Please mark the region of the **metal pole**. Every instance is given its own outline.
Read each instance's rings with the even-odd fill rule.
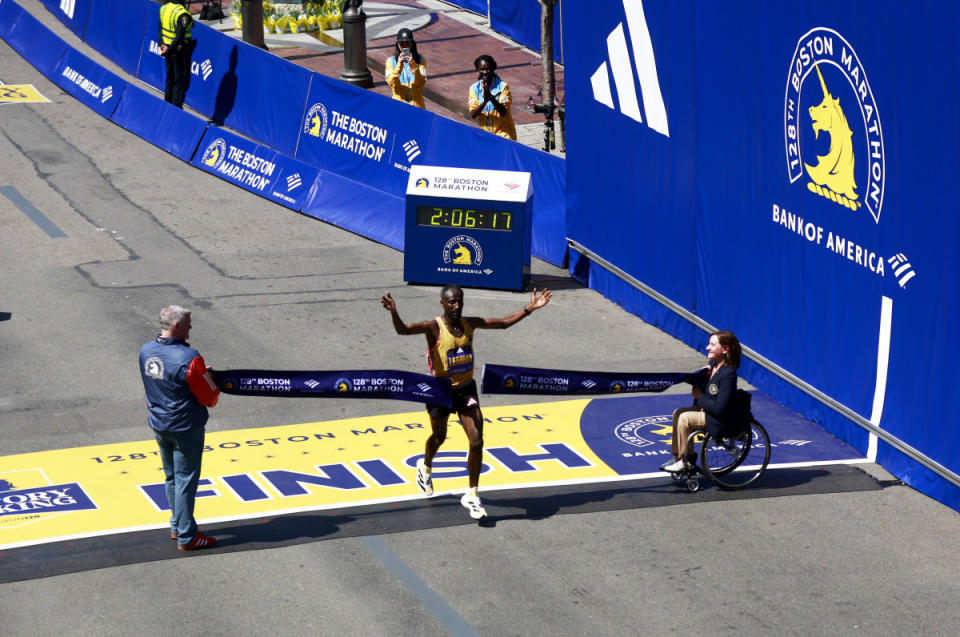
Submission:
[[[264,42],[263,13],[263,9],[262,0],[241,0],[242,37],[243,41],[266,50],[267,48]]]
[[[342,15],[344,48],[344,69],[340,76],[342,80],[363,88],[371,88],[373,84],[373,77],[366,64],[366,15],[362,9],[362,0],[348,0]]]

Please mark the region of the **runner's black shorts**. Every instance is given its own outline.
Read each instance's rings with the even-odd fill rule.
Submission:
[[[433,418],[443,418],[449,416],[454,411],[461,414],[473,408],[479,408],[479,402],[476,381],[472,380],[465,384],[452,389],[452,400],[453,408],[452,410],[444,406],[428,404],[427,407],[428,414]]]

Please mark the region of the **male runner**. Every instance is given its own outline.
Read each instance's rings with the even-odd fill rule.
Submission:
[[[407,324],[402,321],[389,291],[381,299],[382,306],[390,312],[395,330],[400,335],[425,334],[428,346],[426,357],[431,374],[437,377],[449,377],[453,385],[453,409],[457,412],[469,442],[467,464],[470,488],[462,497],[461,504],[468,509],[473,519],[482,519],[487,515],[478,495],[478,483],[482,463],[483,431],[483,418],[478,401],[476,384],[473,378],[474,360],[472,346],[474,329],[506,329],[549,302],[552,293],[545,289],[539,292],[535,288],[529,304],[502,318],[462,317],[463,291],[458,285],[450,284],[441,289],[441,304],[443,315],[433,320]],[[417,487],[427,496],[433,495],[432,476],[432,462],[435,454],[446,438],[448,421],[451,410],[443,406],[428,405],[427,410],[430,417],[432,433],[426,442],[424,458],[417,463]]]

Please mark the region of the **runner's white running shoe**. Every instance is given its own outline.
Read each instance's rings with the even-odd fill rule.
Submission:
[[[471,517],[476,520],[480,520],[487,516],[487,514],[483,506],[479,497],[470,495],[469,493],[465,493],[461,499],[461,504],[468,509]]]
[[[427,472],[423,459],[417,461],[417,478],[416,482],[419,489],[425,496],[431,496],[434,492],[432,481],[432,475]]]

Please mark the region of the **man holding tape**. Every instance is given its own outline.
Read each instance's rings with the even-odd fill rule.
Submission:
[[[441,289],[441,304],[443,315],[433,320],[407,324],[399,316],[396,305],[389,291],[382,296],[381,304],[391,315],[394,328],[401,335],[424,334],[428,345],[426,354],[429,370],[434,377],[449,377],[453,385],[453,409],[457,412],[469,442],[467,463],[469,488],[460,501],[468,509],[472,518],[478,520],[487,516],[478,494],[478,484],[482,463],[483,431],[483,419],[478,400],[476,383],[473,379],[474,360],[472,346],[474,329],[506,329],[549,302],[552,293],[545,289],[538,292],[535,288],[529,304],[502,318],[462,317],[463,291],[458,285],[452,284]],[[428,405],[432,434],[426,441],[424,458],[417,463],[417,486],[425,496],[433,495],[432,474],[432,460],[445,439],[451,409],[437,405]]]
[[[166,79],[164,99],[178,108],[182,108],[190,80],[191,57],[196,44],[192,36],[193,18],[183,5],[185,0],[168,0],[160,9],[159,32],[160,53],[166,60]]]
[[[171,511],[171,538],[177,539],[179,550],[197,550],[215,546],[216,540],[199,532],[193,513],[196,494],[200,476],[208,409],[218,403],[219,392],[202,357],[186,341],[192,328],[190,311],[172,304],[162,310],[160,316],[161,333],[143,346],[140,353],[140,368],[148,409],[148,421],[157,442],[165,476],[166,495]]]

